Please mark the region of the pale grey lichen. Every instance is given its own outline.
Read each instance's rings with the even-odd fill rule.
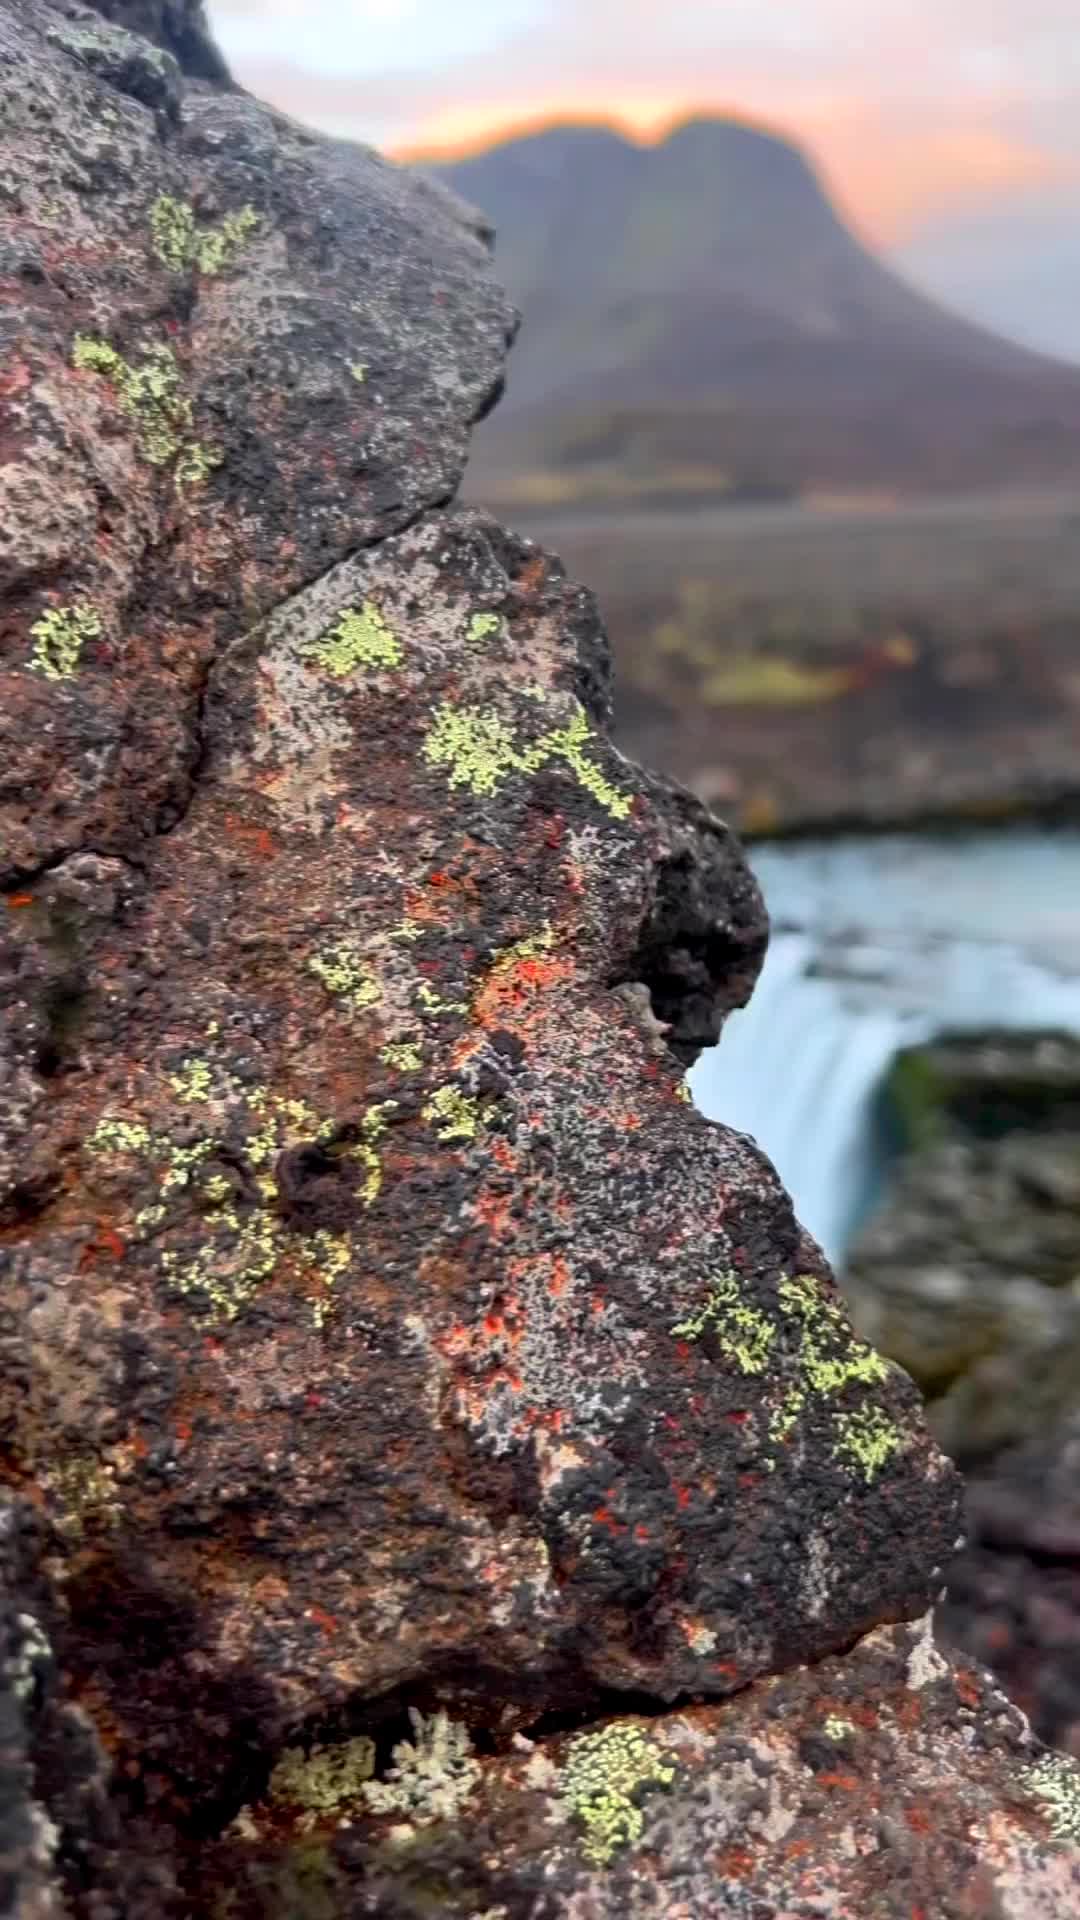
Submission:
[[[384,1778],[367,1783],[361,1791],[370,1810],[377,1813],[399,1813],[418,1823],[454,1817],[470,1798],[481,1776],[466,1726],[453,1721],[441,1710],[428,1717],[412,1708],[409,1712],[415,1740],[399,1742],[393,1749],[393,1763]]]

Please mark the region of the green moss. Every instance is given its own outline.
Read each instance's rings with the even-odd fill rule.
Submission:
[[[208,278],[230,269],[261,222],[259,214],[249,205],[230,213],[217,225],[199,229],[193,207],[165,194],[158,196],[151,209],[150,219],[153,248],[158,258],[171,272],[183,272],[194,266]]]
[[[945,1085],[936,1067],[931,1049],[911,1048],[900,1052],[891,1065],[884,1091],[884,1101],[899,1130],[901,1147],[906,1151],[924,1151],[939,1142],[948,1132],[947,1098]]]
[[[568,725],[548,732],[530,746],[522,747],[495,709],[453,705],[445,701],[437,707],[421,750],[428,764],[445,768],[451,788],[464,787],[480,798],[494,793],[513,772],[532,776],[553,760],[566,763],[579,783],[615,819],[627,818],[633,804],[633,797],[613,787],[583,749],[593,737],[583,708],[576,702]]]
[[[874,1479],[891,1457],[899,1451],[903,1438],[899,1430],[880,1408],[871,1406],[836,1415],[835,1426],[838,1437],[834,1451],[838,1459],[859,1471],[867,1482]]]
[[[571,1743],[559,1782],[559,1792],[585,1831],[584,1854],[596,1866],[607,1866],[619,1850],[636,1842],[643,1832],[644,1818],[638,1798],[650,1788],[672,1784],[677,1771],[636,1724],[615,1723],[580,1736]]]
[[[85,645],[101,636],[102,626],[100,615],[88,602],[82,602],[47,610],[32,626],[30,631],[33,644],[30,663],[32,669],[55,681],[70,679],[76,674]]]
[[[347,609],[323,635],[301,646],[301,654],[311,658],[336,678],[345,678],[361,667],[370,671],[396,668],[402,664],[404,653],[401,643],[373,602],[369,601],[360,609]]]
[[[721,1351],[747,1375],[760,1373],[765,1370],[775,1333],[774,1326],[763,1313],[741,1302],[739,1280],[734,1272],[729,1271],[710,1282],[709,1294],[702,1309],[672,1327],[673,1335],[696,1342],[707,1331],[712,1332]]]
[[[708,705],[720,707],[750,705],[785,707],[815,705],[834,700],[851,689],[853,676],[850,668],[816,665],[778,656],[753,655],[733,659],[726,663],[710,664],[701,691]]]

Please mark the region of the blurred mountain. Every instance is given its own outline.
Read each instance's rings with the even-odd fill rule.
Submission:
[[[493,221],[502,276],[525,316],[505,401],[477,436],[468,488],[474,497],[516,505],[780,496],[815,490],[949,490],[987,485],[1051,484],[1080,478],[1080,371],[1010,343],[942,309],[884,266],[842,222],[804,155],[776,136],[726,118],[694,118],[658,145],[640,147],[605,126],[564,125],[512,140],[453,164],[430,168]]]

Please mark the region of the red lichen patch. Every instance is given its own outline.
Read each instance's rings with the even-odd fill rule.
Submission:
[[[574,975],[575,967],[571,961],[557,955],[542,954],[504,962],[496,962],[474,996],[471,1011],[478,1024],[488,1030],[529,1027],[544,996]]]

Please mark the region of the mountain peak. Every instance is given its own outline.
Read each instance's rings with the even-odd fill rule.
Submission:
[[[848,230],[804,152],[774,131],[732,116],[694,113],[648,144],[604,123],[562,122],[521,135],[438,171],[494,222],[500,271],[525,316],[505,401],[478,446],[475,467],[483,469],[486,446],[516,444],[512,457],[562,465],[579,442],[604,451],[613,485],[632,462],[668,461],[685,472],[716,472],[722,485],[733,470],[762,465],[783,485],[969,485],[987,477],[987,465],[1019,458],[1037,478],[1080,467],[1080,375],[968,324],[907,286]]]

